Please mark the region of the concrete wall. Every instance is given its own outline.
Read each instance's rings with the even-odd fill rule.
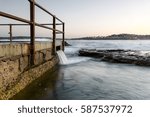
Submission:
[[[56,65],[57,65],[59,61],[56,55],[52,55],[52,43],[36,43],[35,48],[36,52],[35,53],[35,66],[31,68],[29,62],[30,64],[29,53],[29,48],[30,48],[29,44],[10,44],[0,45],[0,99],[8,99],[15,95],[17,93],[24,88],[34,80],[38,78],[42,75],[48,70],[52,68]]]

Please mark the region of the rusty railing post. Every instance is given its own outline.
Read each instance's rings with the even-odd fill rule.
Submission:
[[[64,52],[65,48],[65,23],[63,23],[62,29],[63,27],[62,32],[63,30],[62,39],[62,49]]]
[[[12,25],[10,23],[9,28],[10,40],[11,43],[12,41]]]
[[[56,52],[56,19],[54,15],[53,17],[53,53],[55,56]]]
[[[30,44],[30,65],[34,65],[35,53],[35,0],[31,0],[30,3],[30,39],[31,37]]]

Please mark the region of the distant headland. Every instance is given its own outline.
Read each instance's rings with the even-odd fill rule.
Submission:
[[[150,35],[143,35],[129,34],[112,34],[114,35],[104,36],[99,36],[87,37],[75,38],[71,38],[69,39],[76,40],[150,40]]]
[[[114,35],[104,36],[94,36],[84,37],[80,37],[78,38],[79,37],[75,38],[66,38],[66,40],[150,40],[150,35],[144,35],[130,34],[112,34]],[[30,37],[28,36],[13,36],[13,39],[30,39]],[[38,39],[53,39],[50,37],[35,37]],[[0,37],[0,39],[9,39],[9,37]]]

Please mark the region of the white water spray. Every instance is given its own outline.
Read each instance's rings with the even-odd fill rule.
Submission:
[[[57,51],[57,54],[59,58],[60,62],[60,64],[68,64],[68,60],[65,54],[62,50],[58,50],[60,51]]]

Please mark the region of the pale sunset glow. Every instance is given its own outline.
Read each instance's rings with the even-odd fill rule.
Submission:
[[[150,34],[150,0],[35,0],[65,22],[66,26],[66,37],[69,38],[75,37],[94,36],[103,36],[107,35],[124,33],[137,34]],[[25,18],[29,18],[29,5],[28,1],[24,0],[0,0],[0,11],[2,11],[14,14]],[[49,21],[49,17],[47,15],[43,14],[42,14],[38,9],[36,13],[39,20],[40,21]],[[45,35],[46,31],[45,33],[42,29],[42,33],[40,30],[40,33]],[[0,21],[1,23],[5,22],[3,18]]]

